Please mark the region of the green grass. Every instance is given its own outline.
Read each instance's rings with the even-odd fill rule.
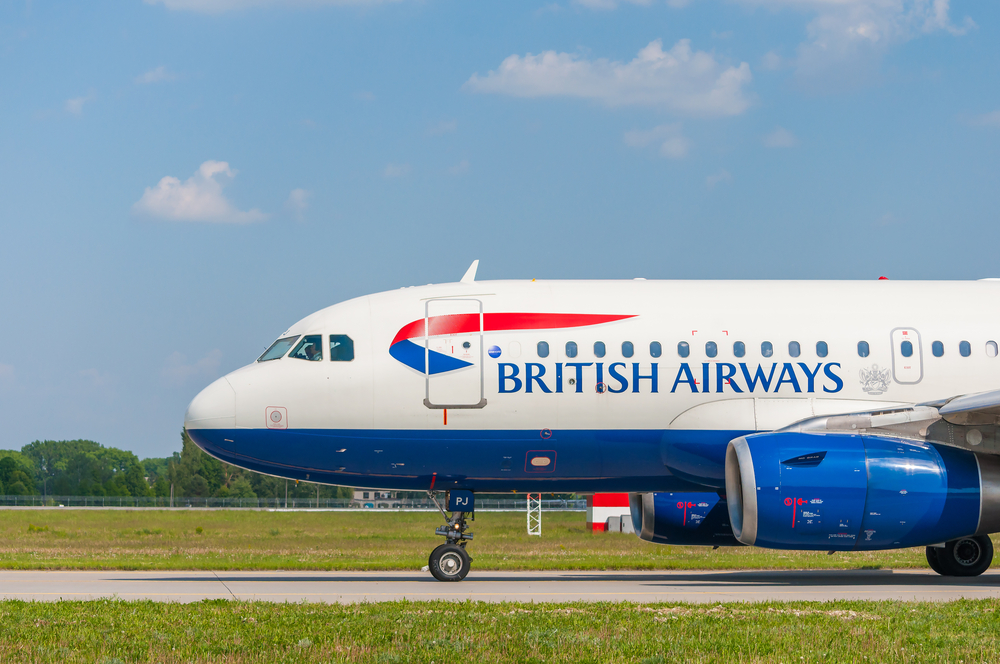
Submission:
[[[432,534],[442,517],[433,513],[375,512],[303,512],[120,510],[1,510],[0,515],[0,569],[257,570],[415,570],[425,565],[429,552],[444,540]],[[475,540],[468,545],[477,570],[801,569],[927,567],[922,548],[869,553],[787,552],[743,547],[718,549],[655,545],[629,535],[586,532],[583,513],[553,512],[543,514],[543,537],[528,537],[524,514],[483,512],[473,525]]]
[[[35,662],[370,662],[638,662],[643,663],[684,662],[979,662],[1000,660],[1000,600],[962,600],[949,603],[863,602],[730,604],[720,605],[600,603],[545,604],[414,602],[349,605],[285,604],[210,601],[194,604],[107,601],[45,603],[0,601],[0,661]]]

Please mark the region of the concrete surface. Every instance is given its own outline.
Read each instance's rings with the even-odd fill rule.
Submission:
[[[0,571],[0,597],[31,600],[90,599],[109,597],[185,602],[216,598],[284,602],[374,602],[400,599],[557,602],[581,600],[649,602],[670,601],[713,602],[783,600],[884,599],[945,601],[960,598],[1000,597],[1000,571],[969,579],[941,577],[927,570],[806,571],[630,572],[496,572],[473,570],[464,582],[440,583],[425,572],[136,572],[107,571]]]

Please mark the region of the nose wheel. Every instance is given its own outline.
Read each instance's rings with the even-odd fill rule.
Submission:
[[[435,492],[429,492],[429,497],[438,508],[447,523],[437,528],[435,534],[443,536],[448,540],[434,549],[429,557],[428,568],[432,575],[439,581],[450,582],[460,581],[465,578],[471,567],[472,558],[465,549],[467,542],[473,539],[473,534],[467,530],[468,526],[466,518],[468,512],[456,511],[449,517],[445,511],[437,501]]]
[[[446,543],[439,546],[432,551],[429,558],[429,570],[437,580],[446,582],[461,581],[467,575],[471,565],[471,558],[462,545],[458,545]]]
[[[979,535],[948,541],[944,547],[926,547],[926,556],[930,567],[939,574],[946,576],[961,576],[968,577],[980,575],[988,569],[992,561],[994,552],[992,542],[989,536]]]

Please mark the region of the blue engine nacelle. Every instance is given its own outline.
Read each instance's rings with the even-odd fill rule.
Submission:
[[[726,457],[726,496],[734,536],[743,544],[782,549],[857,550],[897,548],[933,544],[966,536],[1000,531],[1000,461],[996,456],[982,455],[950,447],[879,436],[788,432],[750,435],[730,441]]]
[[[629,497],[631,515],[635,532],[643,540],[664,544],[722,546],[739,546],[729,522],[729,515],[726,503],[716,492],[663,492],[659,493],[632,493]]]

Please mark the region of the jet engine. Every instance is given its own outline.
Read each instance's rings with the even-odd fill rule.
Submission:
[[[631,515],[635,532],[642,540],[664,544],[724,546],[740,546],[733,534],[725,501],[715,492],[662,492],[658,493],[634,493],[629,495]]]
[[[939,543],[967,536],[1000,531],[1000,458],[941,445],[882,436],[839,433],[780,432],[750,435],[730,441],[726,456],[726,495],[733,534],[743,544],[780,549],[853,550],[900,548]]]

